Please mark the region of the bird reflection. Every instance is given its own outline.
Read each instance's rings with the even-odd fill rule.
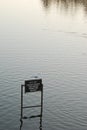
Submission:
[[[42,113],[41,115],[33,116],[29,117],[31,118],[40,117],[39,128],[39,130],[42,130]],[[21,124],[20,125],[20,130],[22,130],[23,124],[23,120],[20,120]]]

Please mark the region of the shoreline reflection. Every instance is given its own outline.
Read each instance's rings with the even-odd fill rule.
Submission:
[[[56,7],[62,9],[60,10],[64,10],[69,11],[67,10],[71,11],[69,10],[73,11],[72,10],[76,11],[79,7],[82,7],[84,12],[87,14],[87,0],[41,0],[45,9],[47,10],[48,9],[54,4]]]

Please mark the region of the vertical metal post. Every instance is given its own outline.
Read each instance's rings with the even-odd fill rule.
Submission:
[[[40,118],[40,125],[39,129],[42,130],[42,115]]]
[[[43,85],[42,85],[41,98],[41,110],[40,123],[40,130],[42,130],[42,120],[43,108]]]
[[[43,112],[43,84],[42,86],[41,97],[41,116]]]
[[[22,124],[23,114],[23,85],[21,85],[21,119],[20,120]]]

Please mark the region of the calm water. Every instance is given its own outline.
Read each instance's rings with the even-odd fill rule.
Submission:
[[[20,86],[24,81],[25,79],[29,79],[34,76],[38,76],[43,79],[44,89],[44,100],[43,123],[43,130],[87,130],[87,1],[85,0],[31,0],[33,1],[25,0],[14,0],[16,1],[8,0],[0,1],[0,130],[19,130],[20,122],[19,120],[20,116]],[[39,119],[33,119],[24,121],[23,130],[39,130]],[[28,98],[25,95],[25,104],[30,103],[38,103],[38,95],[30,95],[29,93]],[[35,109],[25,112],[26,113],[31,114],[31,112],[39,111]]]

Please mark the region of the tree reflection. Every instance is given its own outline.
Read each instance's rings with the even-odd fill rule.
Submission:
[[[55,5],[58,7],[60,7],[62,9],[66,9],[67,10],[71,8],[72,9],[76,9],[81,6],[83,7],[85,12],[87,13],[87,0],[42,0],[43,4],[45,8],[46,9],[47,9],[52,5],[54,4]]]

